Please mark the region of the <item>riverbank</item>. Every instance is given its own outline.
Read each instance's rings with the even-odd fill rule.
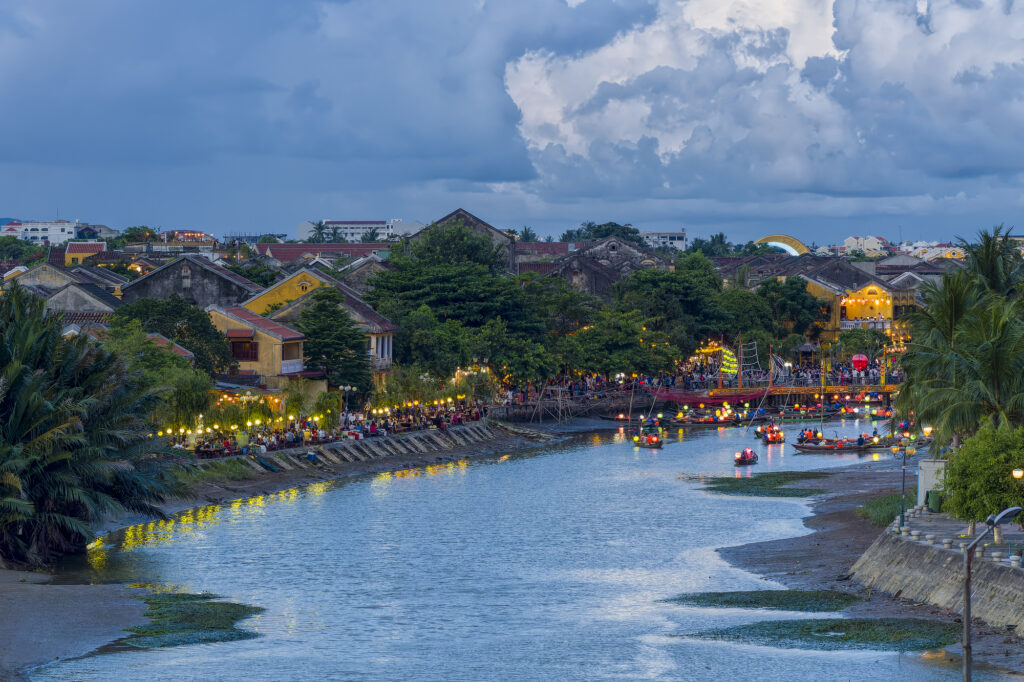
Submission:
[[[812,532],[802,536],[722,548],[717,551],[730,564],[780,583],[791,589],[834,590],[856,594],[864,599],[844,609],[841,614],[851,618],[917,618],[960,623],[958,614],[927,605],[914,603],[867,590],[849,580],[850,569],[883,530],[856,513],[856,509],[868,501],[887,494],[900,493],[900,475],[898,465],[891,462],[870,462],[835,471],[828,476],[813,481],[813,487],[825,491],[811,500],[811,514],[803,523]],[[974,662],[1024,675],[1024,639],[1012,633],[975,622],[972,641]],[[960,644],[945,648],[950,662],[959,660]]]
[[[146,606],[139,598],[146,592],[123,585],[95,584],[52,584],[55,573],[28,571],[0,570],[0,612],[9,616],[0,620],[0,680],[23,680],[27,670],[56,660],[82,656],[127,636],[126,628],[147,624]],[[186,497],[170,500],[159,506],[169,516],[191,508],[263,495],[313,483],[410,469],[524,450],[562,440],[568,436],[493,423],[487,425],[489,438],[474,440],[463,436],[457,427],[451,430],[455,437],[438,440],[431,436],[422,443],[433,443],[435,448],[413,447],[406,437],[372,439],[361,443],[374,445],[373,450],[389,454],[373,459],[369,449],[359,449],[361,459],[353,455],[354,462],[337,455],[330,462],[321,455],[319,465],[306,467],[289,455],[292,469],[276,465],[277,472],[253,467],[253,478],[231,482],[209,481],[193,485]],[[98,536],[152,519],[142,516],[123,516],[106,520],[95,528]],[[431,432],[416,432],[415,436],[429,436]],[[275,463],[283,453],[273,453]]]

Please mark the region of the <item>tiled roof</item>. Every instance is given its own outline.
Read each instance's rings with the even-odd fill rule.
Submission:
[[[51,246],[48,251],[47,260],[49,264],[59,268],[63,268],[65,261],[65,248]]]
[[[186,359],[191,360],[195,358],[194,354],[190,351],[160,334],[156,333],[149,333],[145,336],[152,341],[156,345],[162,348],[167,348],[172,352]]]
[[[98,324],[106,324],[110,319],[113,313],[93,312],[76,312],[73,311],[69,312],[58,313],[62,315],[64,324],[74,324],[83,325],[91,323]]]
[[[351,244],[347,243],[293,244],[256,244],[256,250],[263,255],[268,255],[280,261],[291,261],[308,254],[314,255],[323,254],[339,254],[360,257],[368,255],[376,251],[382,251],[389,250],[392,245],[385,242]]]
[[[123,305],[122,301],[105,290],[102,286],[89,282],[69,284],[61,289],[71,286],[74,286],[86,292],[91,296],[110,308],[115,309]]]
[[[300,340],[304,338],[303,334],[291,328],[256,314],[243,307],[237,306],[219,309],[227,315],[284,341],[295,340]]]
[[[87,281],[105,286],[109,286],[123,284],[129,281],[126,277],[105,268],[90,266],[76,266],[71,268],[71,272],[81,280]]]
[[[66,245],[65,252],[69,254],[87,254],[94,255],[106,250],[106,246],[105,242],[71,242]]]
[[[570,252],[571,242],[516,242],[514,248],[516,254],[525,253],[529,253],[543,255],[564,255]]]
[[[547,263],[520,263],[518,266],[520,272],[536,272],[543,275],[551,272],[555,267],[557,263],[549,262]]]
[[[263,291],[263,287],[225,268],[215,265],[205,258],[192,255],[184,255],[170,261],[137,279],[124,285],[125,289],[133,286],[142,281],[183,260],[212,272],[225,279],[229,280],[242,287],[251,293],[255,294]]]
[[[315,274],[339,290],[345,298],[345,304],[365,319],[372,323],[380,332],[393,332],[398,330],[398,326],[380,314],[371,306],[364,301],[358,291],[346,284],[316,269]]]

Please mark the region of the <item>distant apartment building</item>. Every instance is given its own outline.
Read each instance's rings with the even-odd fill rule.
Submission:
[[[61,244],[76,237],[76,231],[79,225],[77,221],[57,220],[53,221],[14,221],[3,226],[2,236],[17,236],[23,240],[38,244]]]
[[[366,233],[376,231],[377,236],[373,241],[385,241],[392,237],[404,237],[417,232],[425,226],[417,221],[405,222],[401,219],[391,219],[386,221],[382,220],[359,220],[355,221],[333,220],[323,220],[326,238],[331,240],[336,231],[338,239],[348,242],[360,242]],[[296,227],[296,239],[301,240],[307,240],[312,236],[316,221],[305,221]]]
[[[686,250],[687,242],[686,233],[684,229],[677,232],[644,231],[640,233],[642,238],[649,247],[656,249],[660,247],[666,247],[677,250],[682,251]]]

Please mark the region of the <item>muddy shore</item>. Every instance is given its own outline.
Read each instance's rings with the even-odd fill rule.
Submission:
[[[802,536],[722,548],[717,552],[732,565],[776,581],[792,589],[845,591],[867,598],[841,611],[842,615],[854,618],[920,618],[960,622],[958,614],[925,604],[914,603],[867,590],[847,578],[853,564],[883,530],[857,514],[855,510],[869,500],[900,491],[900,475],[898,464],[891,462],[870,462],[838,470],[828,477],[813,480],[813,487],[827,490],[811,502],[812,513],[803,523],[812,532]],[[973,657],[976,665],[985,665],[1024,675],[1024,639],[1004,629],[995,629],[975,620],[972,626]],[[948,662],[959,662],[960,644],[945,648]]]
[[[145,592],[122,585],[98,584],[51,584],[54,574],[43,571],[0,570],[0,643],[0,681],[27,679],[26,671],[55,660],[82,656],[124,637],[126,628],[147,623],[145,603],[136,598]],[[191,508],[272,493],[316,482],[396,471],[473,458],[481,458],[553,444],[570,436],[514,427],[514,432],[499,428],[495,438],[449,449],[359,462],[347,462],[321,470],[267,472],[255,479],[225,483],[204,483],[192,486],[190,497],[170,500],[160,507],[168,516]],[[125,516],[106,520],[95,528],[98,536],[124,527],[151,520],[142,516]]]

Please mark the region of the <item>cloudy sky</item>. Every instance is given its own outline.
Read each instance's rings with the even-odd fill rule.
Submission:
[[[819,244],[856,232],[929,239],[964,234],[998,223],[1021,225],[1024,149],[1024,3],[1008,0],[387,0],[310,1],[2,0],[0,12],[0,216],[47,219],[57,215],[120,227],[142,223],[227,233],[289,231],[306,218],[431,220],[461,206],[499,227],[531,226],[547,235],[587,220],[629,222],[643,229],[686,229],[692,235],[724,230],[736,241],[780,230]]]

